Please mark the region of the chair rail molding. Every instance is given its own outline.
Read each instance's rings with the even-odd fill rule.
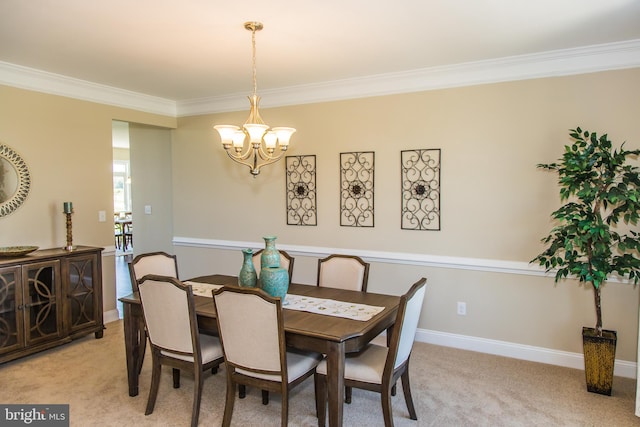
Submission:
[[[400,252],[392,252],[346,248],[338,248],[295,245],[288,245],[279,243],[277,247],[292,255],[297,255],[311,257],[325,257],[332,254],[356,255],[368,262],[421,266],[500,273],[533,276],[543,276],[553,278],[555,274],[555,269],[547,272],[541,266],[522,261],[446,256],[427,254]],[[256,248],[263,247],[264,243],[260,242],[237,241],[174,236],[171,243],[175,246],[230,250],[240,250],[246,248]],[[613,276],[606,281],[613,283],[621,283],[630,284],[631,280]]]

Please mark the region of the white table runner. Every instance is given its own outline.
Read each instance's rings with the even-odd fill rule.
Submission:
[[[190,285],[193,290],[193,294],[195,295],[212,298],[212,291],[220,288],[224,286],[224,285],[204,283],[198,282],[189,281],[185,281],[184,284]]]
[[[283,304],[283,308],[292,310],[305,311],[313,313],[345,318],[362,321],[367,321],[385,309],[384,307],[374,306],[320,298],[291,294],[287,294]],[[220,288],[224,285],[187,281],[183,283],[192,286],[194,295],[206,297],[212,297],[212,291]]]

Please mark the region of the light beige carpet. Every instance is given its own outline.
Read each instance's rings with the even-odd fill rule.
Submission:
[[[416,342],[412,356],[411,371],[412,389],[419,420],[409,420],[401,388],[392,400],[395,426],[640,426],[640,419],[634,416],[635,394],[635,380],[615,377],[613,397],[603,396],[586,392],[583,371],[441,347]],[[170,368],[165,368],[154,414],[144,415],[150,380],[151,360],[147,357],[140,380],[140,394],[136,397],[128,397],[122,321],[108,323],[103,340],[95,340],[92,335],[66,345],[22,359],[0,365],[0,403],[70,404],[71,426],[189,426],[194,381],[187,375],[183,375],[181,389],[173,389]],[[248,390],[247,398],[236,401],[232,426],[279,426],[281,404],[279,395],[271,394],[271,404],[263,407],[259,390]],[[383,426],[378,394],[353,389],[353,403],[344,407],[344,426]],[[216,376],[206,376],[200,418],[200,426],[216,426],[221,424],[226,383],[223,367]],[[295,389],[290,398],[289,426],[316,426],[313,383],[312,378]]]

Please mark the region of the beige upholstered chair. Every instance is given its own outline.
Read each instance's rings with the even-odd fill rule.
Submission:
[[[284,268],[288,270],[289,276],[290,282],[293,274],[293,269],[295,258],[291,256],[285,251],[279,249],[280,257],[280,267]],[[256,273],[259,277],[261,267],[260,260],[260,256],[263,251],[263,248],[254,253],[252,258],[254,266]]]
[[[138,282],[139,292],[152,354],[152,380],[145,415],[151,414],[154,408],[159,387],[162,365],[167,365],[177,369],[191,371],[194,375],[194,396],[191,421],[191,426],[197,426],[198,422],[203,384],[203,376],[205,371],[221,364],[224,360],[219,338],[199,333],[192,288],[183,284],[174,278],[154,275],[146,275]]]
[[[393,427],[393,420],[391,402],[391,391],[398,378],[402,378],[402,386],[409,415],[412,420],[417,420],[417,416],[411,395],[409,377],[409,361],[425,294],[426,279],[422,278],[414,284],[406,294],[401,297],[396,320],[388,347],[370,344],[364,351],[348,356],[345,362],[344,379],[347,386],[373,391],[380,393],[385,427]],[[315,378],[316,390],[316,400],[319,426],[324,426],[326,419],[326,375],[327,369],[325,360],[319,364]]]
[[[288,409],[289,391],[295,386],[315,373],[315,369],[322,357],[319,353],[292,351],[286,351],[281,300],[270,296],[259,289],[251,288],[224,287],[212,292],[220,338],[223,348],[227,377],[227,389],[223,422],[223,426],[230,426],[234,406],[236,385],[255,387],[264,391],[282,393],[281,426],[286,427],[288,422]]]
[[[149,274],[171,277],[178,279],[178,274],[177,257],[174,255],[170,255],[164,252],[151,252],[149,253],[141,254],[137,256],[128,264],[132,288],[134,292],[138,292],[138,284],[143,277]],[[146,331],[144,327],[141,326],[142,336],[140,337],[141,349],[140,365],[137,372],[141,371],[146,349]],[[179,370],[174,369],[173,373],[174,379],[174,388],[179,388],[180,381],[179,378]]]
[[[321,287],[329,287],[366,292],[370,265],[357,256],[343,255],[334,254],[318,260],[318,268],[317,285]]]
[[[176,278],[177,280],[179,278],[178,274],[177,257],[174,255],[170,255],[164,252],[152,252],[138,255],[129,263],[129,272],[130,272],[132,288],[135,293],[138,289],[138,283],[146,274],[152,274]]]
[[[367,288],[369,269],[370,265],[357,256],[333,254],[325,258],[318,260],[318,269],[317,286],[336,288],[366,292]],[[345,389],[345,403],[351,403],[352,397],[352,390],[348,385]]]

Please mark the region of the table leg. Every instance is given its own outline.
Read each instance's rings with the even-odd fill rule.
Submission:
[[[345,348],[343,342],[332,342],[329,346],[327,354],[327,381],[328,401],[329,423],[329,427],[341,427],[343,419],[344,385]]]
[[[129,391],[129,396],[138,396],[140,353],[140,336],[141,332],[139,319],[134,315],[132,305],[127,303],[123,304],[124,319],[124,332],[125,350]]]

